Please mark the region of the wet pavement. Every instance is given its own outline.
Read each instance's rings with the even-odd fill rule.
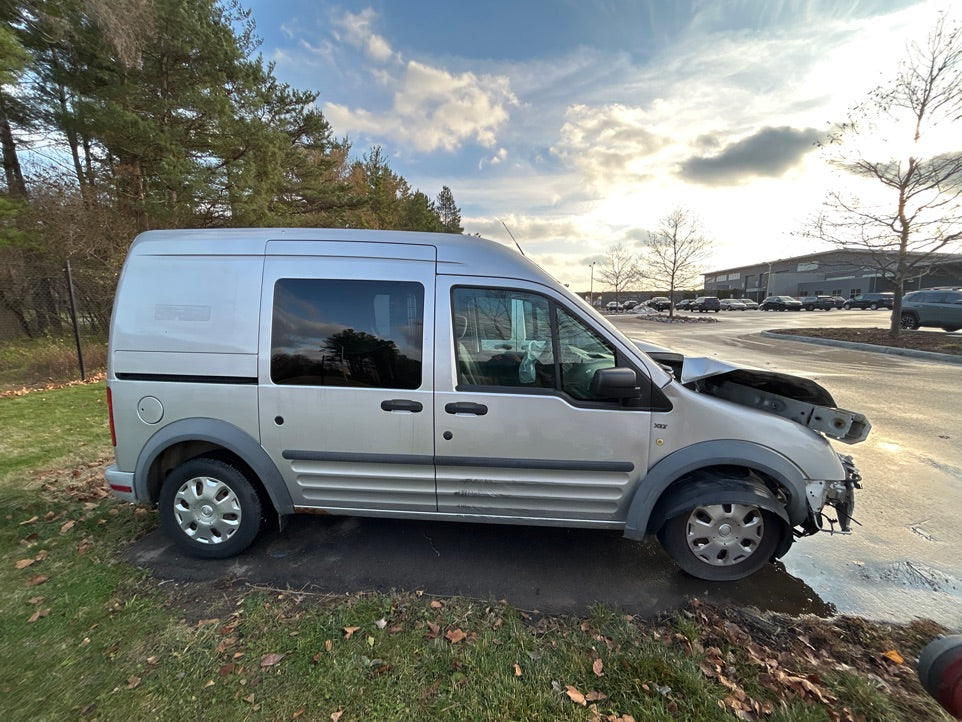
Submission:
[[[738,583],[711,583],[693,579],[677,570],[655,541],[631,542],[616,532],[460,523],[307,516],[291,518],[283,532],[267,531],[246,553],[227,561],[201,561],[182,555],[156,530],[128,550],[128,558],[163,579],[208,581],[235,579],[259,585],[332,593],[403,590],[486,599],[504,599],[521,608],[551,613],[582,613],[597,603],[648,616],[684,604],[690,596],[795,614],[829,615],[838,612],[897,622],[927,616],[955,630],[962,629],[962,561],[959,519],[962,509],[962,433],[957,431],[962,385],[958,366],[760,337],[761,329],[819,325],[886,326],[887,312],[848,312],[781,314],[760,313],[722,314],[717,323],[661,325],[625,316],[612,319],[630,335],[692,355],[705,355],[809,377],[828,387],[841,407],[865,413],[874,426],[868,441],[854,446],[835,444],[840,452],[853,454],[865,480],[857,499],[855,532],[848,536],[821,534],[799,541],[783,560]]]

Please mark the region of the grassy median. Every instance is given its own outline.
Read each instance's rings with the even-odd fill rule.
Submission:
[[[438,599],[414,589],[390,595],[359,594],[339,597],[252,587],[228,580],[214,585],[162,583],[120,560],[119,551],[155,526],[154,511],[112,501],[103,490],[102,468],[110,452],[102,383],[39,391],[0,399],[2,457],[0,479],[0,706],[9,720],[113,719],[496,720],[863,720],[950,719],[919,689],[911,659],[939,630],[935,624],[878,625],[851,618],[819,620],[692,604],[650,620],[599,607],[584,617],[547,617],[494,600]]]

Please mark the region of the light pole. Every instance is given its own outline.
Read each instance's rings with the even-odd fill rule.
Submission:
[[[593,270],[595,262],[589,263],[591,274],[590,278],[589,305],[593,307]]]

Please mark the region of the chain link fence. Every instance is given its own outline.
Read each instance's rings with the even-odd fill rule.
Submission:
[[[7,258],[5,264],[0,265],[0,385],[8,387],[85,378],[104,369],[110,316],[118,275],[117,270],[87,261],[36,261],[20,258]]]

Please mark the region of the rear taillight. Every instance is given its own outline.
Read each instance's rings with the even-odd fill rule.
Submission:
[[[108,412],[110,433],[113,447],[117,447],[117,442],[115,428],[113,410],[111,389],[108,386],[106,391],[107,395]]]

